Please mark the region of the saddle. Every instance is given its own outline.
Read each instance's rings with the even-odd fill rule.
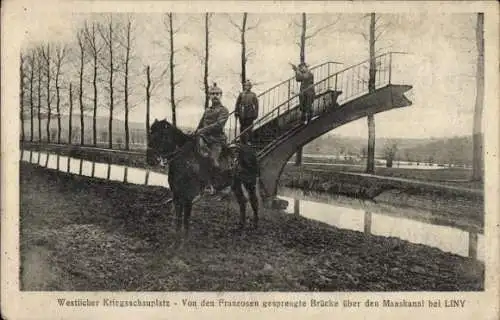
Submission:
[[[223,171],[230,170],[234,169],[236,167],[238,158],[239,146],[235,144],[228,144],[224,141],[225,142],[215,142],[219,144],[221,149],[219,155],[218,159],[216,159],[219,164],[219,170]],[[214,142],[210,141],[207,137],[203,135],[199,135],[199,139],[196,139],[196,144],[198,153],[204,158],[211,159],[211,147],[213,146]]]

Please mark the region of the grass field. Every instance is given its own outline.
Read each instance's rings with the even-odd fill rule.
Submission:
[[[479,181],[470,181],[471,174],[471,170],[462,168],[442,168],[429,170],[421,169],[397,168],[375,167],[375,175],[411,179],[427,182],[433,182],[440,183],[444,185],[448,185],[474,189],[483,189],[483,183]],[[314,164],[301,165],[306,170],[318,170],[338,172],[344,172],[365,173],[365,167],[356,165],[345,164],[332,166],[328,165]],[[285,169],[285,172],[295,172],[296,168],[293,164],[288,164]]]

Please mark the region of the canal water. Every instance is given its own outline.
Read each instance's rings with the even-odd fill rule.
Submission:
[[[468,256],[484,261],[484,236],[472,228],[467,228],[445,225],[436,223],[436,214],[428,211],[394,206],[340,196],[311,192],[304,192],[298,189],[280,188],[278,197],[288,201],[287,213],[301,216],[322,222],[343,229],[347,229],[387,237],[396,237],[407,241],[441,249],[443,251],[467,257]],[[136,184],[168,187],[167,174],[160,172],[155,172],[147,170],[103,163],[96,163],[89,161],[33,151],[22,151],[21,156],[22,161],[30,162],[49,168],[80,175]]]
[[[346,197],[313,192],[305,192],[299,189],[281,188],[278,197],[289,202],[286,212],[322,222],[343,229],[347,229],[387,237],[396,237],[407,241],[441,249],[443,251],[463,256],[470,256],[484,261],[484,236],[474,228],[464,228],[436,223],[436,213],[412,208],[406,208]]]

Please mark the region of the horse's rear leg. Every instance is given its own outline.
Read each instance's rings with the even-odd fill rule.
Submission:
[[[247,201],[244,195],[240,181],[235,180],[232,185],[232,189],[234,194],[235,194],[237,201],[239,205],[240,213],[240,217],[239,228],[242,229],[245,227],[246,221],[246,201]]]
[[[246,181],[245,186],[245,187],[248,192],[250,200],[250,203],[254,214],[253,219],[253,225],[256,229],[258,225],[259,216],[258,215],[259,206],[256,190],[256,182],[247,183]]]
[[[190,219],[192,208],[192,201],[185,201],[184,204],[184,214],[183,218],[184,228],[184,238],[186,238],[187,239],[189,235],[189,231]]]
[[[181,235],[182,223],[182,218],[184,207],[182,200],[178,199],[179,200],[174,200],[175,204],[176,218],[176,238],[175,240],[177,244],[179,240]]]

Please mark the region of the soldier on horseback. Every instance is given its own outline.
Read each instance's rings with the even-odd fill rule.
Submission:
[[[210,87],[208,91],[211,102],[211,104],[205,111],[201,119],[196,132],[199,136],[198,144],[200,148],[200,153],[210,158],[216,168],[220,168],[219,159],[223,148],[227,141],[224,131],[224,127],[228,119],[229,114],[228,109],[221,104],[222,91],[215,82],[212,87]]]

